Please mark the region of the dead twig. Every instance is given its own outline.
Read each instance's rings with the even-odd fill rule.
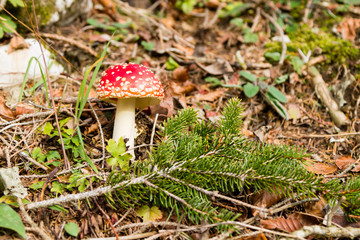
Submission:
[[[97,57],[98,57],[98,54],[93,50],[91,48],[80,42],[70,38],[69,37],[65,37],[60,35],[48,33],[40,33],[39,32],[40,36],[51,39],[55,39],[56,40],[65,42],[75,46],[91,54],[92,56]]]
[[[349,227],[341,228],[334,226],[327,227],[323,226],[314,225],[312,226],[305,226],[301,229],[291,233],[292,237],[302,238],[306,238],[311,235],[325,236],[327,238],[349,238],[353,239],[360,236],[360,228]]]
[[[338,105],[334,99],[333,99],[331,94],[321,75],[315,67],[313,66],[308,69],[308,71],[312,78],[311,77],[311,82],[316,93],[318,97],[321,101],[327,108],[333,121],[338,127],[342,127],[349,124],[349,121],[345,115],[340,109]]]
[[[263,11],[261,9],[261,14],[269,20],[276,28],[279,32],[281,39],[282,47],[282,51],[281,56],[279,61],[279,65],[282,65],[284,62],[286,55],[287,50],[287,46],[285,40],[285,36],[284,32],[282,28],[273,17],[272,17]]]
[[[65,168],[70,169],[70,165],[66,152],[62,135],[59,123],[59,121],[53,93],[52,85],[50,81],[48,69],[46,61],[43,50],[43,45],[42,47],[41,41],[39,37],[40,32],[39,29],[37,17],[36,13],[34,0],[32,0],[32,6],[34,17],[35,22],[35,26],[32,26],[34,30],[34,32],[38,33],[36,36],[42,55],[46,73],[46,77],[49,93],[51,100],[52,106],[54,113],[57,128],[59,135],[60,140],[63,154]]]
[[[51,238],[44,229],[42,229],[34,222],[26,211],[22,202],[21,198],[17,198],[17,202],[19,206],[19,208],[24,219],[29,225],[30,223],[31,229],[31,230],[37,233],[42,239],[47,240],[52,240],[52,236]]]
[[[100,133],[100,136],[102,144],[102,159],[105,159],[105,153],[106,155],[105,146],[104,136],[101,124],[99,119],[95,110],[89,100],[88,102],[90,107],[94,115],[98,125]],[[102,167],[104,168],[104,161]]]

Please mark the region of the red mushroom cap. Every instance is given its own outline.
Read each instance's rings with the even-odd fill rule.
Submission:
[[[164,97],[164,91],[160,81],[153,72],[143,65],[131,63],[124,63],[126,64],[115,65],[110,67],[102,73],[102,77],[96,90],[100,99],[106,100],[112,102],[116,101],[120,98],[138,98],[136,102],[136,106],[141,108],[160,103]]]

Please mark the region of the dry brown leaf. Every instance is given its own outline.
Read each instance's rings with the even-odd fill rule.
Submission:
[[[91,42],[108,42],[111,37],[110,35],[106,34],[98,34],[90,33],[88,37],[88,40]]]
[[[246,138],[250,138],[255,137],[254,133],[251,131],[247,129],[244,129],[244,127],[241,131],[241,135],[242,133],[245,137]]]
[[[283,194],[276,190],[276,188],[275,187],[275,192],[264,191],[260,191],[260,192],[254,194],[252,198],[252,204],[258,207],[264,208],[268,208],[283,198],[284,196]],[[258,210],[253,210],[253,215],[256,216],[260,213],[259,212]]]
[[[11,120],[15,118],[14,114],[10,108],[6,106],[5,101],[5,100],[1,95],[0,97],[0,117],[4,118],[6,120]]]
[[[310,214],[321,218],[324,217],[324,209],[326,205],[326,200],[321,196],[319,201],[313,202],[308,202],[303,205],[305,212]]]
[[[192,56],[194,52],[194,49],[189,47],[185,47],[177,43],[172,43],[173,46],[179,50],[184,52],[185,54],[185,56]]]
[[[239,238],[238,240],[267,240],[267,239],[264,233],[261,233],[251,236]]]
[[[335,214],[332,219],[332,222],[341,226],[342,227],[349,227],[360,228],[360,222],[351,222],[347,221],[347,217],[345,215],[341,215]]]
[[[169,117],[173,116],[175,112],[174,107],[173,98],[169,90],[167,88],[165,91],[165,96],[164,100],[159,104],[161,105],[156,105],[150,106],[151,112],[151,116],[154,117],[157,113],[166,115]]]
[[[337,169],[336,165],[330,165],[326,163],[318,163],[320,162],[314,163],[313,162],[308,165],[305,165],[305,168],[309,171],[317,174],[321,174],[324,175],[334,173]]]
[[[93,88],[91,88],[89,94],[89,96],[87,97],[92,98],[97,98],[97,93],[95,89]],[[85,95],[88,90],[88,86],[85,87],[84,95],[85,97]],[[79,92],[77,92],[77,95],[79,95]]]
[[[174,19],[171,15],[172,14],[167,14],[165,18],[161,18],[161,20],[160,20],[162,24],[163,24],[168,28],[173,28],[174,24],[176,23]]]
[[[86,128],[84,133],[87,134],[88,134],[98,129],[98,124],[96,123],[94,123],[89,126],[91,127]]]
[[[281,230],[285,232],[289,233],[293,232],[302,228],[303,226],[299,220],[294,218],[290,218],[286,219],[284,217],[280,217],[280,218],[265,220],[260,220],[260,225],[265,228],[268,229],[274,229]]]
[[[356,31],[359,27],[360,29],[360,19],[349,18],[345,18],[338,26],[336,29],[341,34],[343,39],[347,40],[354,41],[356,36]]]
[[[293,119],[295,120],[301,118],[302,115],[299,107],[297,104],[289,103],[287,106],[289,117],[289,119]]]
[[[180,67],[176,68],[173,72],[173,79],[179,82],[184,82],[188,80],[189,79],[188,70],[188,69],[183,67]]]
[[[335,163],[339,169],[344,170],[350,165],[356,163],[354,162],[358,162],[357,161],[350,156],[342,156],[338,158],[337,158],[335,162]],[[359,172],[360,170],[360,164],[358,163],[357,163],[353,169],[350,171],[355,172]]]
[[[61,88],[55,88],[57,89],[53,89],[53,97],[56,98],[61,98],[63,95],[63,89]]]
[[[30,48],[30,44],[27,42],[26,42],[24,38],[20,36],[14,36],[10,41],[10,43],[8,53],[9,54],[18,49]]]
[[[216,62],[210,65],[206,66],[203,65],[198,62],[195,63],[199,66],[198,67],[200,68],[204,71],[210,74],[211,75],[221,75],[225,73],[226,71],[225,65],[224,63]]]
[[[304,214],[300,212],[296,212],[291,214],[288,217],[288,219],[292,218],[293,219],[297,219],[302,225],[303,226],[307,226],[316,225],[322,222],[322,218],[318,218],[314,216],[311,216],[307,214]]]
[[[28,104],[22,103],[18,103],[16,106],[15,112],[15,116],[18,116],[24,114],[29,114],[34,112],[34,106]]]
[[[189,80],[182,83],[178,83],[173,81],[170,82],[170,86],[171,94],[172,95],[178,96],[179,95],[191,93],[193,91],[197,89],[196,85]]]
[[[112,224],[114,224],[119,221],[119,218],[117,213],[115,212],[114,211],[111,215],[111,220]]]
[[[228,83],[228,84],[233,85],[237,85],[239,84],[240,76],[238,71],[235,71],[230,78],[229,82]]]
[[[216,100],[224,94],[224,90],[220,89],[215,89],[217,90],[204,94],[199,94],[195,95],[195,100],[198,101],[209,101],[211,102]]]

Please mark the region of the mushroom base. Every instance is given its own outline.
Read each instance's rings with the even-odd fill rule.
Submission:
[[[118,99],[116,108],[115,123],[114,121],[113,139],[117,142],[121,137],[129,139],[126,145],[129,146],[130,150],[130,155],[131,153],[134,157],[134,147],[135,125],[135,107],[136,99],[132,98],[128,98],[124,99]]]

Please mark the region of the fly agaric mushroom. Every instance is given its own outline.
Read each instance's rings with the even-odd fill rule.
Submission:
[[[155,105],[160,103],[164,97],[164,91],[158,78],[146,67],[140,64],[128,63],[116,65],[110,67],[102,73],[102,77],[96,90],[100,99],[110,102],[116,103],[116,113],[113,134],[113,138],[117,143],[121,136],[129,139],[128,143],[131,150],[134,146],[135,126],[135,107],[144,108],[151,105]],[[134,155],[132,149],[131,151],[132,155]]]

